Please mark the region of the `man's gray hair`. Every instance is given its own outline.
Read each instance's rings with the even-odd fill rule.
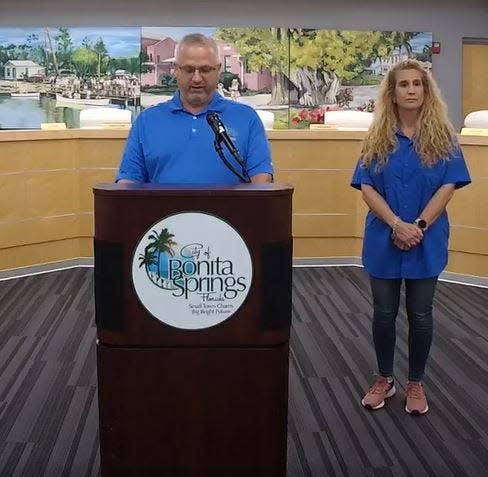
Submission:
[[[217,44],[215,40],[200,33],[191,33],[184,36],[180,41],[177,46],[176,58],[178,58],[178,53],[182,48],[195,45],[203,46],[208,47],[213,50],[217,61],[219,60],[219,49]]]

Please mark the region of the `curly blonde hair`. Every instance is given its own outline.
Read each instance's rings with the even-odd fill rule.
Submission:
[[[396,150],[398,143],[396,135],[398,124],[398,114],[397,107],[394,101],[396,81],[396,72],[403,70],[415,70],[421,73],[422,82],[424,89],[424,100],[418,117],[416,130],[413,139],[416,151],[420,157],[423,164],[428,168],[440,160],[447,160],[453,149],[459,147],[455,130],[448,118],[446,105],[441,96],[440,90],[429,72],[422,65],[418,60],[408,59],[397,64],[391,68],[381,84],[372,124],[364,140],[361,155],[363,164],[367,166],[371,165],[373,161],[380,167],[386,164],[389,154]]]

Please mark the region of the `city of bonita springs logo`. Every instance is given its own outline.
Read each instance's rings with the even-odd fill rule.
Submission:
[[[143,236],[135,248],[132,263],[132,279],[136,293],[143,306],[157,319],[176,328],[197,330],[214,326],[230,318],[241,306],[248,294],[252,279],[252,263],[250,254],[246,244],[236,230],[226,222],[216,216],[199,212],[188,212],[168,216],[150,227]]]

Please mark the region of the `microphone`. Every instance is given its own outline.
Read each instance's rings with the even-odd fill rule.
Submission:
[[[247,183],[251,183],[251,180],[246,170],[245,165],[237,149],[228,135],[224,125],[221,120],[218,114],[214,112],[208,112],[205,118],[215,134],[214,146],[216,151],[226,166],[235,175],[242,181]],[[221,143],[223,142],[241,168],[242,173],[238,171],[229,161],[225,156]]]
[[[226,146],[229,150],[232,155],[241,163],[240,155],[237,149],[228,135],[227,131],[218,114],[214,112],[209,112],[206,116],[206,120],[214,132],[218,141],[221,142],[223,141]]]

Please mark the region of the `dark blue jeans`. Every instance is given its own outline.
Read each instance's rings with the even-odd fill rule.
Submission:
[[[408,341],[409,353],[409,364],[408,381],[420,381],[423,376],[432,341],[433,326],[432,309],[434,295],[438,277],[423,279],[405,279],[406,297],[406,307],[409,325]],[[392,376],[396,338],[396,318],[398,313],[400,298],[401,279],[381,279],[370,276],[374,307],[373,324],[373,338],[380,376]]]

